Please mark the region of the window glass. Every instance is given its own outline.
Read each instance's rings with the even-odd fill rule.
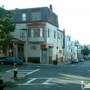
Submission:
[[[31,14],[32,20],[41,20],[41,12],[32,12],[32,16]]]
[[[22,46],[21,49],[22,53],[24,51]]]
[[[48,37],[50,37],[50,29],[48,29]]]
[[[41,18],[41,12],[37,12],[37,20],[40,20]]]
[[[26,21],[26,13],[22,13],[22,21]]]
[[[18,47],[18,52],[20,52],[20,47]]]
[[[34,12],[32,12],[32,20],[36,20],[36,13]]]
[[[56,31],[54,31],[54,38],[56,38]]]
[[[34,28],[31,28],[31,37],[34,37]]]
[[[43,37],[43,28],[40,28],[40,37]]]
[[[38,37],[38,28],[35,28],[35,37]]]

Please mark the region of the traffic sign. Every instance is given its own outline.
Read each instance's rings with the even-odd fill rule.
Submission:
[[[62,53],[62,50],[59,50],[59,53]]]

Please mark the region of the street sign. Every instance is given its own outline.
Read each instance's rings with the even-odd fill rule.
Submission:
[[[62,50],[59,50],[59,53],[62,53]]]

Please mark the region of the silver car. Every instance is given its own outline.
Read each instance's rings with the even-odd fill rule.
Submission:
[[[76,59],[72,58],[71,61],[71,63],[78,63],[78,59]]]

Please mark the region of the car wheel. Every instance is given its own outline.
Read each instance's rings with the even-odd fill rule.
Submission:
[[[1,64],[4,64],[4,62],[1,62]]]
[[[73,62],[70,63],[73,64]]]

